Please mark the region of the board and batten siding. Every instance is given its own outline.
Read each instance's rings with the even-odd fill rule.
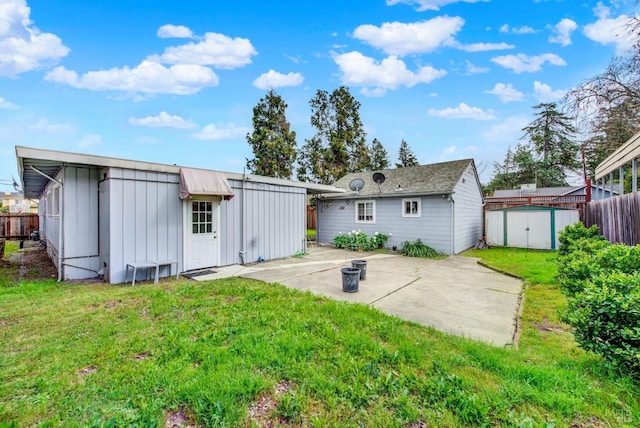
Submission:
[[[160,173],[148,171],[113,168],[109,168],[103,180],[109,184],[105,189],[109,195],[108,220],[110,224],[107,229],[110,252],[107,264],[109,283],[124,283],[126,263],[171,260],[178,260],[178,270],[182,272],[183,252],[183,203],[179,196],[179,178],[177,174]]]
[[[98,222],[98,202],[99,196],[98,189],[99,169],[94,167],[65,166],[62,195],[63,201],[63,221],[64,239],[63,243],[64,269],[64,279],[80,279],[97,276],[100,268]]]
[[[251,182],[243,182],[239,180],[228,180],[236,196],[229,201],[222,201],[220,207],[221,229],[221,264],[226,265],[242,263],[240,252],[245,250],[244,263],[256,262],[260,258],[267,260],[289,257],[305,249],[306,229],[306,190],[302,188]]]
[[[451,237],[452,207],[451,202],[439,196],[433,196],[411,197],[410,199],[421,199],[421,217],[402,217],[402,197],[394,198],[350,199],[328,199],[319,201],[317,223],[317,241],[323,243],[332,243],[334,237],[340,233],[345,234],[355,230],[359,230],[371,236],[377,232],[387,234],[391,234],[385,246],[390,248],[394,246],[400,249],[404,241],[413,241],[420,238],[423,243],[443,253],[450,254],[452,249]],[[375,201],[375,224],[367,223],[355,223],[355,211],[356,201]]]
[[[474,169],[471,163],[459,180],[454,188],[454,192],[452,196],[455,202],[454,231],[454,246],[453,253],[458,253],[476,245],[479,239],[481,239],[483,231],[483,209],[482,205],[483,201],[482,192],[477,180]]]
[[[58,270],[60,269],[58,256],[60,241],[60,213],[52,213],[54,202],[52,199],[52,192],[55,187],[59,187],[59,185],[51,180],[44,190],[39,200],[40,229],[41,233],[41,239],[45,239],[46,245],[47,253]],[[54,178],[59,181],[63,179],[64,170],[60,170]],[[61,188],[59,194],[63,194]]]

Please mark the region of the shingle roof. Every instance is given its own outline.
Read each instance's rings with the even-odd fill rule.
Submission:
[[[358,195],[362,197],[369,196],[415,194],[445,194],[452,193],[458,181],[473,161],[472,159],[463,159],[461,160],[438,163],[412,167],[353,173],[347,175],[334,183],[335,187],[347,189],[347,193],[349,197],[353,197],[353,191],[349,188],[349,184],[356,179],[364,180],[364,186],[358,191]],[[384,181],[379,187],[372,176],[376,173],[382,173],[385,177]],[[347,194],[333,196],[343,197]],[[329,194],[324,196],[331,197]]]

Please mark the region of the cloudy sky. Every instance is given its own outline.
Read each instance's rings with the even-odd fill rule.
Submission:
[[[142,1],[0,0],[0,191],[12,189],[3,181],[18,178],[14,147],[18,145],[239,172],[252,154],[244,136],[251,131],[252,109],[271,87],[288,103],[287,116],[301,146],[312,134],[309,103],[318,89],[330,91],[346,84],[361,104],[360,111],[369,142],[378,137],[395,162],[401,140],[406,139],[422,164],[471,157],[481,166],[483,182],[491,177],[493,161],[501,161],[508,147],[518,144],[522,128],[531,121],[534,104],[559,100],[567,90],[604,69],[613,55],[624,53],[630,47],[624,33],[624,22],[638,9],[635,1],[547,0],[425,0],[225,1]]]

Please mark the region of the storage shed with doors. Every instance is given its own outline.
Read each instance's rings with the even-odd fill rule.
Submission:
[[[127,264],[160,264],[160,275],[167,276],[192,270],[287,257],[306,248],[305,210],[308,193],[328,193],[345,191],[333,187],[272,178],[89,155],[23,147],[16,147],[19,171],[25,195],[30,198],[39,198],[41,238],[46,241],[48,251],[58,270],[60,280],[91,278],[101,276],[109,283],[121,283],[133,279],[127,276]]]
[[[567,226],[579,222],[579,210],[542,206],[519,206],[521,207],[504,208],[485,212],[485,221],[486,241],[489,246],[504,246],[524,248],[554,250],[559,249],[558,233]]]
[[[401,248],[403,242],[418,240],[444,254],[455,254],[475,245],[482,236],[483,222],[483,196],[474,161],[470,159],[452,161],[412,167],[349,174],[336,182],[333,186],[347,189],[346,193],[320,195],[317,206],[317,242],[331,243],[336,235],[358,229],[371,236],[377,232],[391,235],[385,246]]]

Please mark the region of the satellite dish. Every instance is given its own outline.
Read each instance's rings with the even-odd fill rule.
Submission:
[[[373,180],[379,185],[383,183],[386,179],[385,175],[382,173],[377,172],[373,174]]]
[[[357,192],[363,188],[365,184],[364,180],[360,178],[355,178],[357,179],[353,179],[349,184],[349,187],[352,191]]]

